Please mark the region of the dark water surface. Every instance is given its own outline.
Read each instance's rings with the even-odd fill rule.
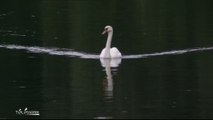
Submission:
[[[165,0],[131,0],[127,1],[121,0],[30,0],[11,1],[1,1],[0,8],[0,85],[0,118],[92,118],[96,119],[105,118],[168,118],[213,118],[213,69],[213,34],[213,9],[211,1],[191,0],[181,0],[177,1]],[[99,60],[98,55],[105,45],[106,37],[100,35],[105,25],[112,25],[114,29],[113,42],[112,44],[120,50],[124,56],[122,59],[108,60]],[[38,115],[27,114],[34,111],[40,113]]]

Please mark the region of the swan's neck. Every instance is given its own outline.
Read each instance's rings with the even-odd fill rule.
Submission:
[[[105,48],[108,50],[110,50],[111,46],[112,37],[113,35],[113,31],[109,32],[108,35],[107,40]]]

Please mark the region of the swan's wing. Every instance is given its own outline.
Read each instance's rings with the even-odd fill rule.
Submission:
[[[100,56],[100,58],[103,58],[105,55],[106,49],[104,49],[106,48],[102,49]]]
[[[118,58],[122,57],[122,56],[119,50],[115,47],[114,47],[110,49],[110,53],[112,58]]]

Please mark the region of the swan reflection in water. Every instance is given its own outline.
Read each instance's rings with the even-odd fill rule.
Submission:
[[[106,79],[104,81],[104,87],[105,95],[106,99],[110,99],[113,98],[113,78],[111,67],[115,69],[112,69],[116,71],[113,71],[113,73],[116,73],[117,69],[117,66],[118,68],[121,62],[121,58],[107,59],[101,58],[100,61],[103,68],[104,66],[106,74]]]
[[[102,119],[109,119],[113,117],[113,107],[114,109],[113,92],[114,89],[113,84],[113,75],[117,74],[118,68],[121,62],[121,58],[110,58],[112,59],[105,58],[101,58],[100,61],[103,68],[104,66],[104,71],[106,72],[106,76],[104,80],[103,81],[103,90],[104,94],[103,92],[105,106],[103,107],[106,107],[105,112],[106,113],[101,113],[102,115],[98,117],[95,118]]]

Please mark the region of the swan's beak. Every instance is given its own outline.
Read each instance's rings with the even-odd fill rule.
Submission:
[[[102,33],[102,35],[106,34],[107,32],[107,30],[104,30]]]

